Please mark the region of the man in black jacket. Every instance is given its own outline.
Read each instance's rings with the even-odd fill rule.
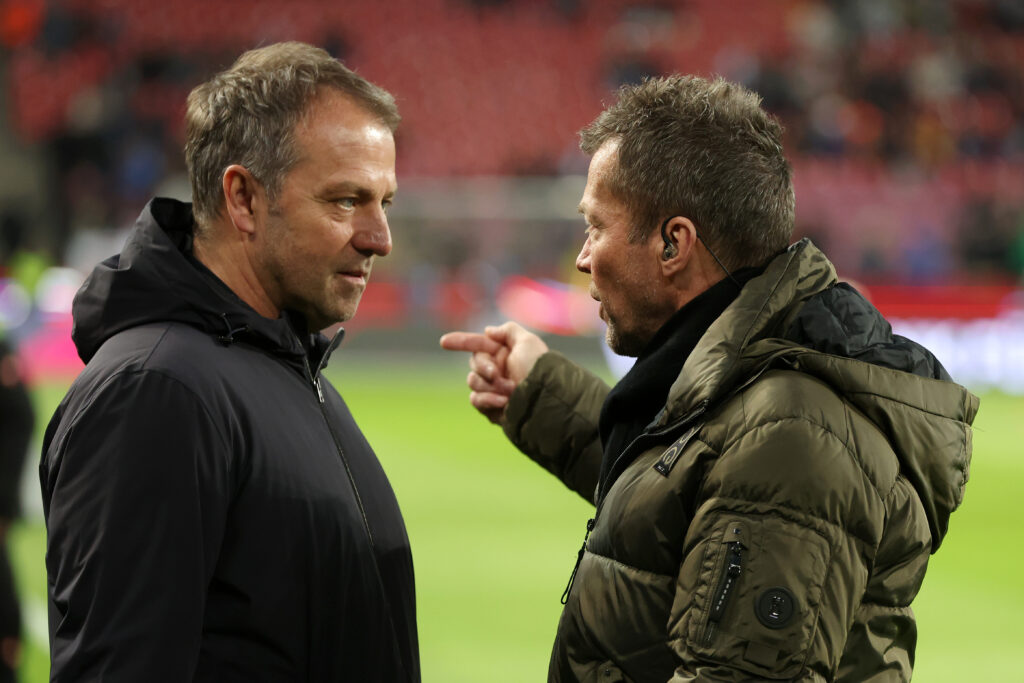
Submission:
[[[98,265],[75,298],[73,338],[86,365],[46,429],[41,475],[47,530],[52,681],[419,681],[413,567],[402,516],[386,476],[343,401],[321,373],[342,335],[329,340],[317,331],[354,315],[375,257],[388,255],[392,245],[385,212],[396,190],[394,132],[399,119],[392,97],[314,47],[286,42],[245,53],[231,68],[196,88],[188,98],[186,153],[195,205],[155,198],[144,210],[121,253]]]

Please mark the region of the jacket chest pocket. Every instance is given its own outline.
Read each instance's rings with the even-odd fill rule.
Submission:
[[[831,560],[830,543],[814,529],[771,515],[723,515],[715,526],[706,548],[693,594],[687,639],[690,650],[702,659],[716,661],[768,678],[789,678],[799,673],[810,653],[822,604],[823,587]]]

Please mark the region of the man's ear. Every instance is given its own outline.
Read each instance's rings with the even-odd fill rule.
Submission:
[[[665,223],[664,228],[657,236],[660,251],[662,272],[667,276],[671,276],[683,269],[693,256],[697,235],[695,224],[689,218],[682,216],[674,216]]]
[[[263,188],[250,171],[243,166],[235,164],[226,168],[222,176],[222,188],[226,205],[226,212],[235,229],[251,237],[257,230],[256,208],[261,202],[264,193]]]

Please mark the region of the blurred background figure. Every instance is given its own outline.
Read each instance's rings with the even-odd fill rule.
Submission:
[[[14,681],[21,650],[21,610],[7,549],[7,531],[12,521],[19,516],[21,475],[34,425],[34,416],[27,388],[22,380],[18,359],[7,342],[0,336],[0,683]]]

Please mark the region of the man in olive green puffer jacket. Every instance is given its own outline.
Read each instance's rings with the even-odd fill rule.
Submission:
[[[580,209],[589,224],[577,267],[589,275],[613,351],[638,357],[633,369],[613,388],[547,347],[541,339],[511,322],[477,334],[453,333],[441,339],[446,348],[471,351],[470,398],[521,450],[597,506],[567,594],[551,658],[549,681],[909,681],[917,634],[911,604],[921,585],[929,556],[938,548],[967,482],[977,398],[955,383],[929,351],[895,334],[870,303],[838,278],[828,259],[806,239],[787,248],[795,212],[790,173],[781,148],[781,129],[749,91],[726,82],[673,76],[623,88],[618,101],[582,132],[582,149],[593,156]]]

